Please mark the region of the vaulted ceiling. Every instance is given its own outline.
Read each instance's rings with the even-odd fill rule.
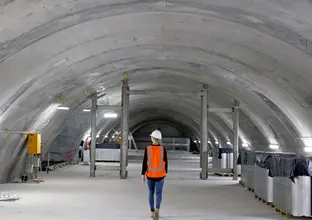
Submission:
[[[58,134],[68,118],[90,104],[89,95],[95,91],[107,94],[102,100],[111,104],[120,103],[120,82],[125,71],[129,73],[130,89],[152,89],[199,90],[204,82],[209,85],[209,104],[213,107],[231,107],[234,100],[238,100],[242,107],[240,140],[249,142],[252,149],[267,150],[270,143],[279,143],[281,150],[301,152],[305,146],[301,138],[311,136],[312,128],[311,111],[312,61],[312,2],[308,0],[291,1],[267,0],[170,0],[166,1],[138,0],[39,0],[35,1],[23,0],[0,0],[0,165],[0,181],[5,179],[23,157],[25,137],[23,131],[42,132],[45,151]],[[199,133],[200,109],[200,101],[198,97],[137,96],[130,99],[131,122],[133,126],[151,118],[157,120],[166,118],[172,122],[181,121],[189,125],[194,134]],[[227,113],[209,113],[210,134],[220,136],[225,139],[231,138],[232,117]],[[99,128],[116,125],[117,121],[108,126],[108,122],[99,118]],[[70,107],[70,111],[57,111],[56,106],[61,105]]]

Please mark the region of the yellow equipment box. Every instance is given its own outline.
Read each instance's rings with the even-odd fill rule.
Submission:
[[[28,154],[41,154],[41,134],[28,134]]]

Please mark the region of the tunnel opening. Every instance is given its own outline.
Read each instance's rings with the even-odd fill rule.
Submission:
[[[137,145],[138,149],[143,149],[151,143],[151,139],[150,135],[154,130],[158,130],[162,133],[163,137],[162,144],[169,150],[179,150],[190,151],[190,141],[193,135],[189,133],[189,131],[173,122],[168,121],[154,120],[156,121],[151,121],[143,123],[138,127],[131,132]]]

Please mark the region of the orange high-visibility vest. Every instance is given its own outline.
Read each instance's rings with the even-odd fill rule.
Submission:
[[[164,161],[164,147],[162,146],[147,146],[147,169],[146,176],[152,178],[159,178],[164,177],[166,176],[166,172],[165,167],[166,163]]]

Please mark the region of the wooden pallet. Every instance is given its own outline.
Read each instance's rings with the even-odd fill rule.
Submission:
[[[239,182],[244,188],[245,186],[244,182],[240,181]]]
[[[262,202],[263,203],[270,206],[275,207],[272,202],[268,202],[264,199],[256,195],[255,194],[255,198]]]
[[[215,175],[216,175],[224,177],[232,177],[233,175],[233,173],[215,173]]]
[[[281,213],[281,215],[284,215],[289,218],[293,218],[294,216],[290,213],[287,212],[282,209],[278,208],[280,207],[275,206],[275,211]]]
[[[274,205],[272,206],[274,207],[276,212],[278,212],[282,215],[286,216],[287,218],[302,219],[311,219],[311,216],[294,216],[290,213]]]

